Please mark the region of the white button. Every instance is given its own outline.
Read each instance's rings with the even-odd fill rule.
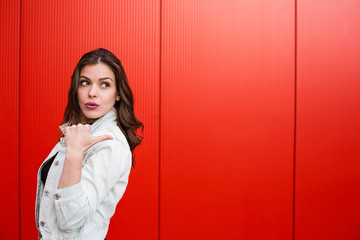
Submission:
[[[45,190],[44,193],[45,196],[48,196],[49,195],[49,191]]]
[[[54,197],[56,200],[60,199],[62,197],[58,194],[55,194]]]
[[[46,224],[45,223],[44,221],[41,221],[40,224],[42,227]]]
[[[55,166],[58,166],[59,165],[59,161],[56,161],[55,164]]]

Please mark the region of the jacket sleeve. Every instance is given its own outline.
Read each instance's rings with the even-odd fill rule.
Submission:
[[[108,192],[112,189],[122,175],[129,172],[130,168],[128,159],[131,158],[131,153],[123,146],[121,142],[114,140],[108,140],[98,143],[99,145],[95,152],[88,158],[82,170],[80,182],[71,186],[65,188],[59,189],[55,192],[54,198],[58,225],[62,231],[69,232],[81,227],[96,210],[98,206],[106,196]]]

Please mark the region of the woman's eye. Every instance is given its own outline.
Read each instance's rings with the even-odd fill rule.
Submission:
[[[109,87],[110,85],[110,84],[106,82],[102,82],[101,85],[101,87]]]
[[[84,86],[89,85],[89,82],[85,80],[81,80],[80,83],[80,84]]]

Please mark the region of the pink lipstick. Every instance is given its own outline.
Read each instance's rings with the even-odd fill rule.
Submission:
[[[91,110],[92,110],[96,109],[99,105],[93,102],[89,102],[85,103],[86,107]]]

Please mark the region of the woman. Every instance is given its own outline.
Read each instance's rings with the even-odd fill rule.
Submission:
[[[142,139],[135,131],[139,128],[143,129],[143,124],[134,116],[133,97],[124,70],[118,58],[109,51],[101,48],[84,54],[74,69],[68,96],[68,102],[64,113],[63,124],[60,128],[63,134],[59,142],[52,150],[39,169],[36,205],[36,221],[40,239],[86,239],[103,240],[107,233],[110,219],[113,215],[117,204],[123,195],[126,188],[131,167],[134,163],[133,150],[141,143]]]

